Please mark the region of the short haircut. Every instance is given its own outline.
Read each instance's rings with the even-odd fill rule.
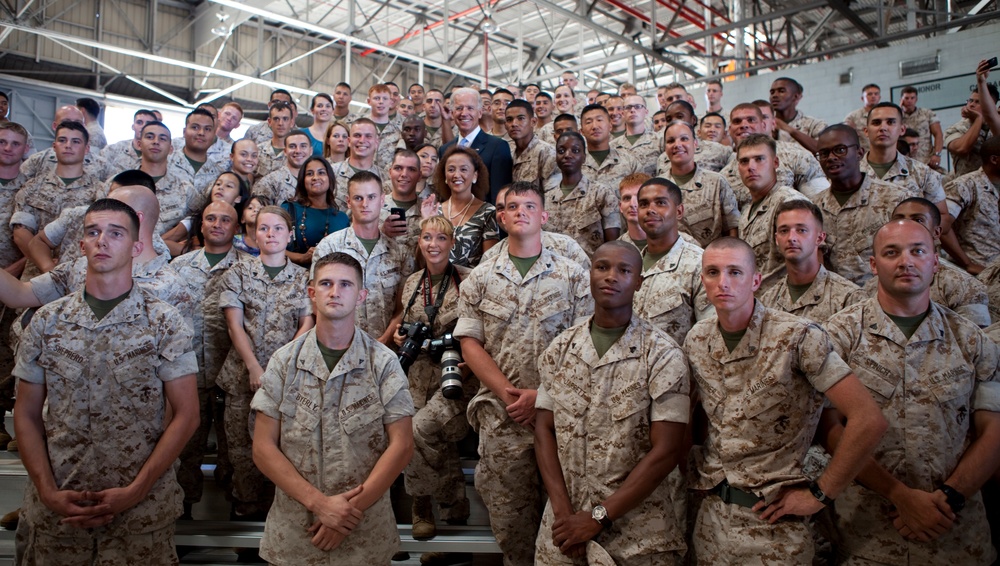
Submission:
[[[78,107],[92,117],[96,118],[100,115],[101,108],[100,104],[92,98],[86,97],[76,99],[76,106]]]
[[[556,145],[565,138],[569,138],[574,139],[580,142],[586,149],[586,141],[582,134],[576,131],[566,131],[559,135],[556,141]]]
[[[575,97],[575,94],[573,88],[568,85],[564,84],[561,84],[556,87],[555,92],[556,92],[560,89],[567,89],[572,97]]]
[[[709,243],[705,248],[705,252],[716,249],[721,250],[736,250],[741,252],[751,269],[751,274],[758,272],[756,265],[755,253],[751,246],[746,242],[740,238],[728,236],[723,236]]]
[[[892,102],[880,102],[873,106],[871,110],[868,114],[866,118],[866,122],[871,116],[871,111],[880,108],[891,108],[897,111],[898,115],[901,121],[903,118],[903,111],[901,107],[896,104]]]
[[[442,99],[444,97],[444,93],[442,90],[434,88],[430,88],[432,89],[426,89],[424,94],[428,94],[432,92],[435,92],[442,95]]]
[[[450,221],[442,215],[435,215],[423,219],[419,225],[421,233],[428,228],[434,228],[450,237],[454,237],[454,227]]]
[[[707,118],[712,117],[716,117],[722,120],[723,129],[727,127],[727,122],[724,116],[717,112],[709,112],[704,116],[700,119],[699,124],[700,125],[704,124]]]
[[[624,187],[638,185],[640,186],[653,177],[651,175],[641,172],[635,172],[637,173],[632,173],[623,177],[619,184],[619,191],[621,191]]]
[[[197,116],[203,116],[207,117],[211,120],[214,126],[215,121],[215,117],[211,113],[206,110],[202,108],[194,108],[185,118],[185,126],[189,124],[192,117]]]
[[[661,87],[666,90],[682,89],[686,94],[687,90],[685,86],[678,82],[673,82]]]
[[[352,89],[351,85],[345,82],[341,81],[342,82],[338,82],[335,86],[335,88],[342,87],[346,88],[350,91],[352,91]]]
[[[807,199],[796,198],[785,201],[779,204],[774,213],[771,229],[772,234],[776,233],[778,222],[778,217],[785,212],[797,210],[809,211],[819,224],[821,231],[823,227],[823,217],[821,209],[811,201]]]
[[[942,220],[941,212],[934,203],[923,197],[909,197],[899,202],[893,210],[894,213],[901,205],[913,203],[921,206],[928,211],[936,227],[940,227]]]
[[[0,91],[0,97],[9,102],[9,97],[8,93],[4,91]]]
[[[112,212],[119,212],[125,214],[129,220],[129,232],[133,241],[138,240],[139,230],[139,217],[135,210],[127,204],[119,200],[111,198],[103,198],[97,200],[90,205],[86,211],[85,216],[95,212],[101,212],[105,211]]]
[[[155,194],[157,192],[154,179],[149,174],[137,169],[129,169],[115,175],[111,180],[110,186],[142,186],[147,188]]]
[[[285,144],[287,144],[289,139],[295,136],[303,136],[307,138],[311,144],[311,139],[306,130],[296,128],[290,131],[287,135],[285,139]]]
[[[361,117],[353,121],[350,125],[349,132],[357,125],[366,125],[376,129],[377,131],[377,126],[374,121],[369,118],[365,117]]]
[[[712,79],[708,81],[707,81],[706,85],[714,85],[718,86],[722,91],[723,89],[723,85],[721,80],[717,79]]]
[[[989,158],[991,157],[1000,155],[1000,136],[995,135],[988,138],[982,145],[979,154],[984,165],[989,162]]]
[[[544,210],[545,198],[544,191],[535,183],[524,181],[515,181],[506,186],[507,194],[505,200],[511,195],[516,195],[520,196],[529,195],[537,195]]]
[[[665,115],[667,111],[663,110],[657,110],[657,111],[653,113],[652,117],[655,121],[655,119],[657,116],[658,115]]]
[[[152,110],[144,109],[140,109],[135,112],[133,116],[133,121],[141,115],[146,115],[152,117],[155,121],[156,115]]]
[[[534,86],[532,87],[538,88],[540,92],[541,90],[541,86],[537,83],[531,83],[524,85],[523,90],[525,90],[528,88]]]
[[[493,93],[489,89],[483,88],[482,89],[478,89],[478,94],[481,95],[488,95],[492,98]]]
[[[383,83],[387,88],[390,86],[396,87],[397,91],[399,89],[399,85],[392,81],[386,81]]]
[[[292,96],[290,92],[284,89],[275,89],[270,93],[269,101],[273,101],[276,94],[277,95],[282,95],[286,96],[290,99],[292,99]]]
[[[509,90],[505,88],[498,88],[493,92],[493,96],[495,96],[501,94],[505,94],[514,98],[514,94]]]
[[[285,223],[289,230],[293,230],[293,220],[288,211],[281,207],[276,205],[267,205],[260,209],[258,213],[258,223],[261,216],[265,214],[273,214],[279,216]]]
[[[661,177],[652,177],[642,183],[639,189],[640,194],[641,190],[649,186],[659,186],[667,188],[669,198],[673,201],[675,205],[679,205],[683,203],[681,190],[675,183],[668,179]]]
[[[589,113],[598,111],[603,113],[604,115],[608,117],[610,116],[608,110],[604,106],[597,104],[589,104],[584,107],[580,113],[580,117],[581,121]]]
[[[762,99],[755,99],[750,103],[759,108],[771,108],[771,105],[769,101]]]
[[[272,117],[278,112],[287,111],[294,116],[294,113],[292,107],[289,103],[282,101],[277,101],[272,104],[268,110],[268,118]]]
[[[686,100],[675,100],[668,105],[667,108],[668,109],[672,106],[679,105],[683,107],[688,113],[695,117],[694,119],[697,120],[697,118],[695,115],[694,107]]]
[[[553,99],[552,95],[546,92],[542,91],[541,91],[540,92],[536,94],[536,101],[539,97],[548,99],[550,101],[554,100]]]
[[[507,110],[514,108],[522,108],[526,110],[529,117],[534,117],[533,104],[523,99],[515,99],[508,104]]]
[[[391,91],[386,84],[374,84],[369,88],[368,92],[368,96],[370,97],[377,93],[387,94],[391,95]]]
[[[416,86],[417,87],[421,87],[419,88],[424,89],[424,87],[422,84],[418,83],[413,83],[411,84],[410,84],[407,90],[409,91],[411,89]]]
[[[242,116],[244,113],[242,106],[238,103],[234,101],[230,101],[222,105],[220,109],[224,109],[228,107],[235,108]]]
[[[4,122],[0,122],[0,131],[12,131],[17,134],[24,138],[26,143],[29,135],[26,129],[21,125],[15,122],[9,121]]]
[[[474,103],[477,109],[482,110],[482,101],[480,97],[480,92],[475,89],[465,87],[461,87],[454,90],[451,94],[453,100],[460,96],[474,96],[475,100]]]
[[[360,287],[364,288],[364,271],[359,261],[352,256],[344,252],[333,252],[318,259],[312,269],[313,277],[313,281],[320,269],[329,265],[343,265],[352,269],[357,276],[357,281]]]
[[[863,92],[869,89],[873,88],[878,90],[881,91],[881,89],[878,84],[870,83],[863,86],[862,91]]]
[[[901,90],[901,94],[918,94],[917,90],[914,86],[910,85],[906,85],[908,86],[904,86]]]
[[[57,138],[59,130],[68,129],[81,133],[84,139],[84,142],[89,144],[90,134],[84,125],[78,122],[68,120],[64,120],[57,125],[55,131]]]
[[[752,103],[739,103],[733,107],[730,111],[730,117],[731,119],[734,112],[745,110],[752,110],[756,114],[759,119],[763,120],[763,115],[760,110],[758,106]]]
[[[416,152],[411,150],[404,147],[405,148],[397,148],[394,152],[391,162],[390,166],[395,163],[397,159],[404,158],[413,159],[417,161],[419,168],[420,159]]]
[[[793,87],[797,94],[803,94],[804,90],[801,84],[797,81],[789,77],[778,77],[772,81],[772,84],[776,82],[783,81],[789,83]]]
[[[166,130],[168,134],[168,136],[171,135],[170,129],[162,122],[155,120],[154,121],[146,122],[143,126],[140,131],[140,136],[150,127],[160,127]]]
[[[563,121],[570,121],[576,124],[578,119],[573,114],[565,113],[561,113],[553,119],[553,123]]]
[[[1000,93],[995,85],[991,83],[987,83],[987,88],[988,92],[991,97],[994,104],[998,103],[998,98],[1000,98]],[[971,92],[979,93],[978,86]]]
[[[842,123],[838,123],[829,126],[820,132],[818,139],[829,133],[836,132],[843,132],[851,139],[853,144],[859,144],[860,140],[857,131],[851,126]]]
[[[664,130],[664,134],[668,130],[673,126],[678,125],[682,125],[686,127],[691,132],[692,136],[696,137],[695,129],[693,125],[681,120],[672,120],[665,126]]]
[[[740,142],[736,150],[737,157],[743,148],[748,147],[767,146],[770,150],[772,155],[776,155],[777,144],[775,140],[767,134],[755,133],[749,135]]]
[[[382,181],[378,176],[370,171],[362,170],[353,174],[348,181],[348,194],[351,187],[359,184],[373,182],[377,184],[381,189]]]

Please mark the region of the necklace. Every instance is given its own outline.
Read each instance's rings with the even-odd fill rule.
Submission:
[[[459,218],[464,217],[465,214],[469,209],[473,203],[476,199],[474,198],[469,201],[469,203],[457,214],[452,215],[450,214],[453,209],[451,201],[449,199],[449,220],[454,221],[455,218]]]
[[[310,246],[307,240],[306,233],[306,214],[308,209],[313,207],[309,207],[303,206],[299,224],[298,226],[301,240],[304,251],[308,249]],[[323,232],[324,237],[329,234],[330,218],[330,208],[325,209],[325,224]]]

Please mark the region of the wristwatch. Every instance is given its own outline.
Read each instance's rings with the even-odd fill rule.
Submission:
[[[962,511],[966,503],[966,497],[955,489],[943,483],[939,489],[945,494],[947,502],[954,513],[958,513]]]
[[[808,488],[812,495],[821,503],[826,506],[830,505],[833,501],[833,499],[827,496],[820,487],[816,481],[809,481]]]
[[[604,505],[598,504],[593,507],[591,516],[595,521],[599,522],[604,529],[609,528],[612,524],[612,522],[608,515]]]

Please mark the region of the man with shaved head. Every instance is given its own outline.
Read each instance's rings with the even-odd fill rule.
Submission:
[[[833,316],[827,325],[835,350],[854,367],[860,380],[872,393],[890,427],[852,486],[848,486],[837,502],[837,521],[842,540],[839,550],[847,564],[990,564],[997,558],[979,489],[1000,465],[1000,350],[975,324],[932,301],[930,287],[939,267],[932,234],[917,221],[894,219],[877,230],[874,237],[874,254],[868,264],[878,280],[878,294]],[[821,438],[836,458],[840,450],[854,450],[842,429],[843,415],[829,408],[824,414]]]
[[[580,555],[589,540],[596,540],[619,565],[675,563],[683,557],[685,547],[683,531],[663,509],[671,507],[671,494],[664,478],[687,455],[683,439],[689,418],[689,376],[684,354],[673,339],[633,312],[633,296],[642,283],[642,259],[633,244],[614,240],[597,248],[590,271],[590,286],[595,305],[593,316],[561,333],[537,361],[541,380],[536,399],[535,445],[539,468],[549,496],[536,544],[535,565],[565,564],[570,556]],[[589,400],[582,412],[575,409],[583,400]],[[576,433],[584,426],[590,434]]]
[[[171,467],[197,426],[198,413],[195,380],[197,361],[191,349],[192,329],[173,305],[158,298],[133,277],[133,264],[152,236],[152,224],[143,228],[137,211],[118,199],[101,199],[92,204],[84,218],[83,283],[73,291],[37,310],[23,333],[14,374],[19,380],[14,416],[22,460],[32,481],[27,484],[15,552],[25,564],[165,564],[178,562],[173,537],[175,521],[181,511],[180,490]],[[157,203],[151,194],[144,204]]]
[[[217,200],[206,206],[202,213],[201,233],[204,247],[175,258],[171,264],[185,285],[193,303],[194,348],[198,363],[197,383],[200,418],[200,425],[180,456],[180,466],[177,472],[179,482],[184,492],[184,518],[191,519],[191,507],[201,499],[203,479],[201,465],[209,432],[212,425],[215,378],[223,363],[231,345],[224,317],[219,306],[222,278],[231,266],[247,256],[232,245],[233,237],[239,225],[239,219],[235,208],[226,202]]]
[[[819,326],[804,319],[765,307],[752,296],[760,284],[753,249],[740,239],[725,237],[710,243],[703,252],[701,277],[716,314],[695,324],[684,341],[697,394],[708,421],[706,438],[696,438],[694,488],[707,496],[699,509],[693,536],[693,551],[699,564],[766,564],[811,563],[815,548],[810,527],[801,518],[818,512],[840,495],[861,468],[887,426],[876,404],[844,360],[833,349],[828,336]],[[820,418],[824,397],[849,416],[841,446],[819,478],[808,478],[801,466]]]

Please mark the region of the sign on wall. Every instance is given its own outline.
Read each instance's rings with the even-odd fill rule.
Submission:
[[[891,92],[892,101],[898,104],[901,97],[901,92],[904,87],[910,85],[915,87],[918,92],[918,106],[938,110],[960,107],[965,105],[969,95],[976,86],[976,79],[975,72],[961,75],[919,82],[914,82],[892,87]],[[991,80],[991,84],[997,86],[999,81]]]

